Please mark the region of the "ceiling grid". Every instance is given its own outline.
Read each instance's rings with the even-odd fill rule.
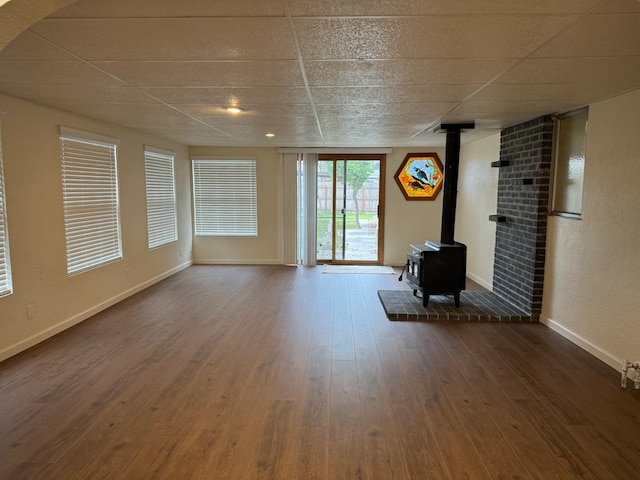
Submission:
[[[80,0],[31,26],[0,52],[0,92],[67,111],[161,136],[189,145],[214,145],[301,147],[424,147],[444,145],[444,136],[434,131],[438,124],[475,122],[477,128],[465,136],[464,141],[475,140],[541,115],[565,112],[640,87],[640,3],[634,0],[539,0],[532,2],[505,0],[352,0],[348,2],[337,0],[190,0]],[[225,108],[239,106],[243,111],[232,116]]]

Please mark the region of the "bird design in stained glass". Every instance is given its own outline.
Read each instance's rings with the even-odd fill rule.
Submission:
[[[431,154],[408,154],[398,171],[395,178],[407,199],[433,199],[439,191],[442,183],[443,177],[442,167],[439,159],[435,153]]]

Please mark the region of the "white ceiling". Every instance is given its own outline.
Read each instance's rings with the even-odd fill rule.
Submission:
[[[443,146],[444,135],[433,131],[440,123],[476,123],[476,130],[463,133],[463,143],[541,115],[566,111],[640,87],[640,2],[633,0],[149,0],[81,0],[34,25],[0,52],[0,92],[158,135],[189,145],[321,147]],[[222,108],[234,104],[243,108],[246,113],[231,115]]]

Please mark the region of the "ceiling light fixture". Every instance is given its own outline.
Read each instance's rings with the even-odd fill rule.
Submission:
[[[275,137],[275,134],[273,133],[266,133],[265,136],[271,138],[271,137]]]
[[[224,111],[225,110],[230,113],[236,114],[245,112],[246,110],[242,108],[235,106],[227,106],[229,107],[224,107]]]

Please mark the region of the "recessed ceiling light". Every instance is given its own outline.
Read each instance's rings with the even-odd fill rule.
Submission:
[[[242,108],[235,106],[229,106],[224,108],[227,112],[236,114],[245,112],[246,110]]]
[[[266,133],[265,136],[268,137],[275,137],[275,134],[273,133]]]

